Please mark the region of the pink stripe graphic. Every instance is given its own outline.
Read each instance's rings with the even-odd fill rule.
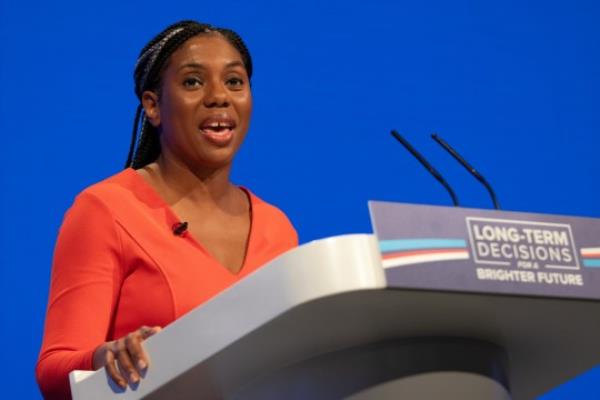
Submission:
[[[457,254],[462,253],[460,254],[466,253],[466,249],[457,249],[452,248],[448,249],[432,249],[418,250],[404,251],[388,253],[383,254],[382,257],[384,260],[394,258],[408,257],[420,255],[437,254]]]

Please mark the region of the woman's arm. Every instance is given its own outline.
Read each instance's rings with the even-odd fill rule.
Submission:
[[[66,215],[59,233],[54,255],[43,342],[36,370],[37,381],[45,398],[68,398],[70,393],[68,375],[73,369],[89,370],[93,369],[93,355],[96,349],[104,344],[108,336],[123,277],[123,266],[121,262],[121,242],[120,233],[112,215],[106,206],[94,196],[84,192],[77,199]]]

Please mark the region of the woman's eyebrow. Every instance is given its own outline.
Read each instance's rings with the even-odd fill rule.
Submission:
[[[226,64],[226,68],[236,67],[239,66],[244,67],[244,65],[242,61],[236,60],[237,61],[233,61]]]
[[[194,62],[190,62],[185,64],[184,64],[179,67],[178,70],[181,70],[186,68],[197,69],[206,69],[206,67],[202,64]]]
[[[182,65],[177,69],[180,70],[187,68],[194,69],[206,69],[206,66],[202,64],[195,62],[189,62]],[[236,60],[230,62],[225,65],[225,68],[230,68],[239,66],[244,67],[244,65],[242,61]]]

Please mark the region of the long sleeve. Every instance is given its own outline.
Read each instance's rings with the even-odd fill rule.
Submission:
[[[43,343],[36,369],[37,380],[44,397],[48,399],[60,399],[71,398],[68,377],[69,372],[76,369],[91,370],[93,353],[97,347],[106,341],[123,276],[120,260],[121,252],[121,244],[119,229],[112,215],[102,202],[92,195],[84,192],[77,199],[65,216],[58,238],[54,255]]]

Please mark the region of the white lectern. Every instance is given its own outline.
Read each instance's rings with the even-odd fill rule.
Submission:
[[[173,323],[144,343],[153,363],[140,384],[123,390],[112,383],[103,369],[93,372],[73,371],[70,376],[73,399],[110,399],[377,399],[531,399],[599,364],[600,304],[599,300],[525,293],[528,286],[520,286],[521,293],[472,288],[460,291],[461,273],[457,268],[452,287],[444,291],[443,284],[433,279],[433,288],[405,287],[397,269],[394,274],[382,266],[381,239],[366,234],[334,237],[309,243],[280,256],[238,283]],[[451,274],[452,261],[438,261],[436,265]]]

